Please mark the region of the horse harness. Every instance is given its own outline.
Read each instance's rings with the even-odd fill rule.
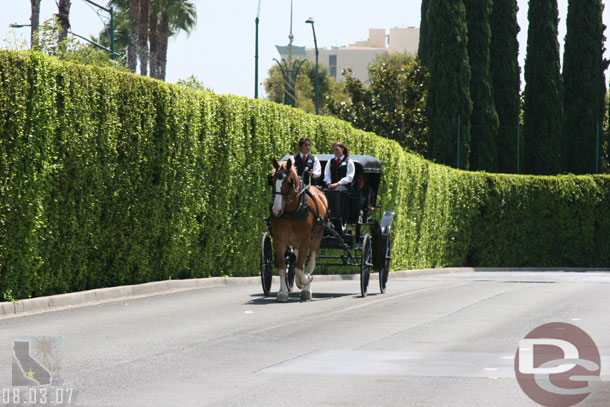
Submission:
[[[350,259],[354,260],[351,254],[347,249],[347,245],[339,233],[333,228],[331,223],[321,217],[317,200],[309,190],[310,186],[308,185],[299,193],[297,197],[293,197],[290,201],[287,198],[287,204],[299,196],[299,205],[295,211],[288,212],[284,212],[278,216],[274,216],[270,204],[270,216],[265,219],[269,230],[271,231],[271,226],[270,222],[271,218],[292,220],[299,219],[304,219],[310,211],[314,217],[316,224],[313,229],[312,227],[311,236],[313,236],[317,227],[321,227],[339,240]],[[315,209],[309,205],[305,195],[311,197],[316,207]],[[291,179],[291,189],[293,192],[293,196],[298,194],[294,190],[294,184]],[[284,193],[273,190],[274,194],[288,195],[290,191]],[[280,175],[285,176],[289,175],[281,169]]]
[[[278,194],[287,196],[286,202],[286,206],[294,200],[298,198],[299,202],[296,210],[289,212],[284,212],[278,216],[274,216],[270,208],[270,217],[293,220],[306,218],[308,216],[308,212],[311,212],[318,225],[324,225],[324,221],[320,214],[317,200],[309,190],[310,186],[308,185],[304,187],[299,193],[295,190],[292,178],[290,181],[290,189],[286,192],[278,192],[274,190],[272,194],[276,195]],[[306,195],[312,199],[315,205],[315,211],[309,204]],[[289,174],[282,169],[280,172],[280,176],[289,176]],[[292,196],[289,195],[292,190]]]

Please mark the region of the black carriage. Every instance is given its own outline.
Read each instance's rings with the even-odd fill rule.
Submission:
[[[373,269],[379,273],[380,293],[385,293],[391,261],[391,225],[395,212],[386,209],[378,221],[362,203],[367,203],[366,194],[370,187],[370,204],[378,211],[377,201],[382,171],[382,164],[376,157],[362,155],[349,155],[355,165],[354,181],[347,191],[332,191],[325,188],[322,176],[317,180],[310,185],[324,190],[329,206],[329,221],[323,225],[325,230],[320,247],[320,252],[317,257],[317,266],[328,267],[358,267],[360,272],[360,288],[363,297],[367,295],[370,273]],[[271,230],[263,234],[261,250],[261,279],[264,293],[267,297],[270,293],[273,267],[275,262],[271,241]],[[295,275],[295,257],[291,250],[286,250],[285,257],[287,266],[286,281],[289,290],[293,287]],[[322,175],[326,164],[335,157],[329,154],[316,154],[322,167]],[[363,177],[365,189],[357,189],[356,181],[359,177]],[[281,161],[287,161],[292,156],[285,156]]]

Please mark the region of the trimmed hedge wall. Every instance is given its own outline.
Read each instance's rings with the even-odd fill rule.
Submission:
[[[259,247],[271,195],[265,182],[271,159],[295,150],[297,138],[311,136],[316,152],[328,152],[333,141],[343,140],[354,153],[375,155],[384,163],[384,174],[378,203],[397,212],[393,227],[393,269],[451,266],[610,266],[610,176],[531,177],[464,172],[437,165],[403,151],[398,144],[352,128],[349,124],[332,118],[309,115],[292,108],[258,100],[200,92],[130,74],[64,63],[41,54],[0,51],[0,293],[6,300],[148,281],[226,275],[258,275]]]

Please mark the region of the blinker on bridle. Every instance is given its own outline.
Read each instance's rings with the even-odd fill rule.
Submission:
[[[294,190],[294,180],[290,177],[289,182],[290,187],[289,187],[288,191],[284,192],[279,192],[275,191],[275,189],[272,191],[274,195],[284,195],[288,197],[291,191],[294,191],[292,195],[296,195],[296,191],[295,191]],[[277,174],[279,181],[283,181],[284,177],[289,177],[290,174],[283,168],[280,169],[275,171],[275,174]],[[288,204],[293,201],[295,197],[294,196],[290,199],[287,198],[286,203],[287,204]]]

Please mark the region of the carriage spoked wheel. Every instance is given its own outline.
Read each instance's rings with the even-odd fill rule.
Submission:
[[[389,276],[390,265],[391,261],[391,245],[390,230],[390,226],[387,229],[387,236],[385,248],[385,256],[383,269],[379,271],[379,276],[380,292],[383,294],[386,290],[387,281]]]
[[[364,237],[362,248],[361,268],[360,275],[360,284],[362,297],[366,298],[371,268],[372,270],[371,257],[371,237],[368,233]]]
[[[263,289],[264,295],[269,297],[272,283],[273,259],[273,251],[271,242],[271,238],[268,232],[265,232],[262,237],[261,252],[260,271],[261,269],[261,281]]]

